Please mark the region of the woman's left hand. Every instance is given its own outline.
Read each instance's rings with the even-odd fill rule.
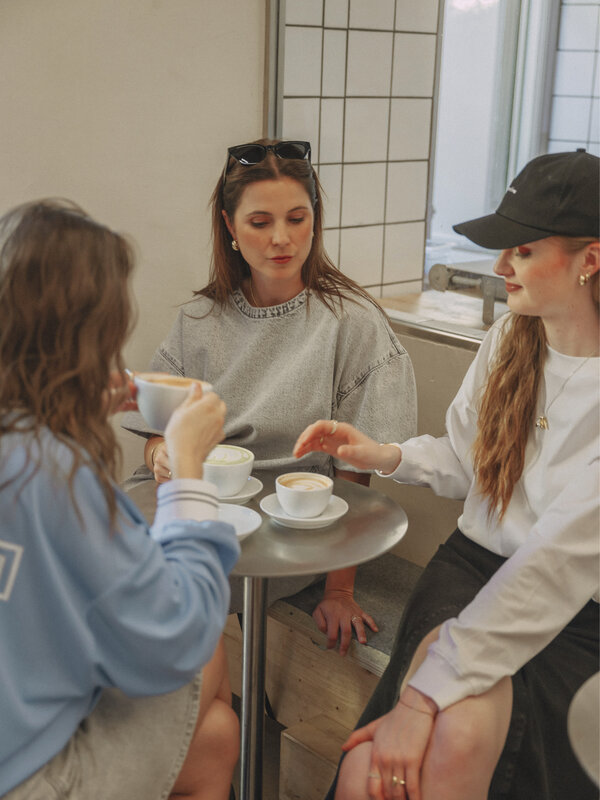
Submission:
[[[345,752],[363,742],[372,741],[371,759],[366,780],[366,796],[372,800],[422,800],[420,776],[422,766],[432,733],[435,720],[435,715],[424,710],[417,710],[398,703],[390,712],[364,727],[354,731],[343,746]],[[413,702],[418,702],[411,693],[426,697],[408,686],[402,694],[403,698],[408,692]]]
[[[105,392],[105,401],[108,407],[108,414],[113,414],[119,412],[139,410],[135,399],[137,392],[137,388],[132,380],[125,375],[116,370],[110,373],[108,389]]]
[[[352,637],[352,631],[355,630],[359,642],[366,645],[365,623],[375,632],[378,628],[372,617],[361,609],[359,605],[355,602],[352,591],[332,590],[325,592],[323,599],[315,609],[312,615],[319,630],[327,635],[327,649],[335,648],[339,634],[339,655],[346,656]]]

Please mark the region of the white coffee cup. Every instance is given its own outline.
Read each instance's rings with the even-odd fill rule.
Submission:
[[[254,462],[254,454],[248,449],[233,445],[219,444],[208,455],[203,466],[204,479],[216,484],[219,497],[230,497],[236,495],[244,486],[251,474]]]
[[[157,372],[149,372],[145,373],[135,373],[133,379],[137,389],[136,399],[139,409],[147,423],[153,430],[164,432],[172,412],[181,404],[188,394],[193,383],[200,383],[204,392],[209,392],[213,388],[210,383],[180,376]]]
[[[307,518],[319,516],[326,508],[332,495],[333,483],[331,478],[317,473],[307,472],[290,472],[276,477],[276,494],[282,509],[290,516],[300,518]]]

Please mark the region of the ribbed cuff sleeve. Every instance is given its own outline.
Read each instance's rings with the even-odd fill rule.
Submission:
[[[197,479],[183,478],[173,480],[159,486],[157,494],[157,507],[154,521],[154,525],[161,525],[176,519],[186,519],[198,521],[214,520],[218,519],[218,510],[217,489],[215,485],[207,481]]]

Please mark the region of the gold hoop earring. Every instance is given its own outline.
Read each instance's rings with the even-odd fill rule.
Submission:
[[[589,273],[585,273],[578,276],[578,282],[580,286],[584,286],[589,280],[590,279],[590,275]]]
[[[231,246],[234,251],[239,251],[239,245],[237,241],[238,240],[233,239],[231,242]]]

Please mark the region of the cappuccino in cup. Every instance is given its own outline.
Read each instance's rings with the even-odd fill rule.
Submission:
[[[188,394],[193,383],[200,383],[204,392],[210,391],[213,387],[209,383],[182,376],[177,376],[166,373],[148,372],[148,373],[134,373],[134,382],[137,388],[137,394],[136,398],[139,410],[150,427],[158,432],[164,432],[170,417],[174,410],[181,404]]]
[[[244,463],[253,459],[253,455],[250,451],[240,447],[229,445],[219,445],[213,449],[207,458],[206,463],[211,465],[234,464]]]
[[[333,483],[332,479],[326,476],[309,472],[294,472],[281,475],[276,480],[276,493],[280,504],[285,513],[292,517],[307,518],[319,516],[326,508],[332,495]]]
[[[198,382],[203,383],[200,381],[194,381],[194,379],[180,376],[175,376],[159,373],[155,374],[149,373],[145,373],[137,377],[142,377],[143,380],[153,383],[157,383],[170,386],[185,386],[189,388],[194,382]]]
[[[300,473],[281,476],[279,480],[282,486],[298,490],[307,491],[313,491],[324,488],[327,489],[330,485],[330,479],[320,475],[312,473]]]
[[[216,485],[220,497],[230,497],[239,493],[250,476],[254,462],[254,455],[251,451],[241,447],[232,445],[219,444],[208,455],[203,466],[204,478]]]

